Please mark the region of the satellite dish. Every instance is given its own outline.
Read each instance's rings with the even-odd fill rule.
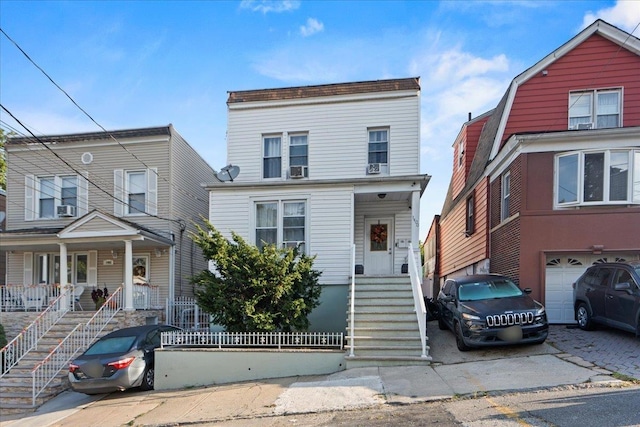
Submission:
[[[220,171],[215,174],[215,175],[220,181],[225,182],[229,181],[232,182],[238,175],[240,171],[239,166],[235,166],[230,164],[221,169]]]

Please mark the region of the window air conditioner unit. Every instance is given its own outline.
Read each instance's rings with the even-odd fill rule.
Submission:
[[[290,166],[290,177],[296,179],[305,177],[305,173],[308,167],[304,166]]]
[[[370,163],[369,165],[368,163],[367,173],[370,174],[379,174],[381,171],[381,164],[379,163]]]
[[[576,128],[579,130],[592,129],[593,129],[593,123],[579,123]]]
[[[57,207],[57,213],[58,217],[75,217],[76,215],[76,207],[71,205],[61,205]]]

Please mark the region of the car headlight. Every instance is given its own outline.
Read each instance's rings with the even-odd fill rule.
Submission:
[[[465,320],[475,321],[479,321],[482,319],[478,316],[473,315],[466,313],[462,313],[462,318]]]
[[[545,308],[543,307],[541,307],[536,310],[536,316],[541,316],[545,314]]]

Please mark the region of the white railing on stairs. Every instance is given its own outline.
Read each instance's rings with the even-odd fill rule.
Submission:
[[[35,407],[37,398],[58,374],[64,369],[68,367],[68,365],[79,352],[83,351],[92,343],[115,316],[123,307],[123,294],[121,287],[113,292],[98,311],[84,324],[79,324],[32,370],[32,403]]]
[[[354,327],[355,301],[355,258],[356,248],[355,243],[352,247],[351,256],[352,260],[351,267],[351,281],[350,304],[350,351],[349,353],[350,357],[354,357],[355,338],[354,331]]]
[[[422,352],[421,357],[431,361],[431,357],[427,353],[427,347],[426,343],[427,339],[426,316],[426,309],[421,284],[421,275],[413,248],[412,244],[409,242],[408,251],[408,266],[411,282],[414,300],[415,310],[417,317],[421,341]]]
[[[71,294],[71,289],[68,289],[52,301],[45,310],[41,312],[31,324],[20,332],[16,337],[0,350],[0,361],[4,361],[1,366],[0,379],[30,351],[37,348],[38,340],[44,336],[51,328],[57,322],[69,311],[69,306],[62,303],[69,300],[66,294]]]

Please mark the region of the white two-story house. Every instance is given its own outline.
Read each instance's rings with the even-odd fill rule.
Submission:
[[[420,173],[420,86],[418,78],[397,79],[258,90],[232,91],[228,94],[227,162],[240,168],[236,177],[217,174],[222,179],[204,185],[210,193],[209,219],[217,229],[230,238],[232,230],[255,245],[274,244],[284,247],[295,245],[316,258],[314,268],[322,272],[320,282],[323,287],[320,306],[310,315],[311,330],[344,331],[347,323],[348,296],[352,277],[385,279],[400,276],[407,277],[408,249],[411,243],[419,260],[419,233],[420,199],[431,176]]]
[[[200,252],[187,235],[208,211],[208,194],[199,184],[213,175],[213,170],[173,128],[169,126],[102,132],[10,138],[6,144],[7,164],[7,210],[6,226],[0,235],[0,243],[7,259],[6,286],[1,296],[4,310],[41,309],[62,289],[83,287],[84,291],[75,309],[94,310],[91,290],[107,288],[111,293],[122,286],[124,310],[164,308],[166,299],[194,293],[188,278],[208,267]],[[30,296],[46,295],[46,299],[20,300],[28,291]]]

